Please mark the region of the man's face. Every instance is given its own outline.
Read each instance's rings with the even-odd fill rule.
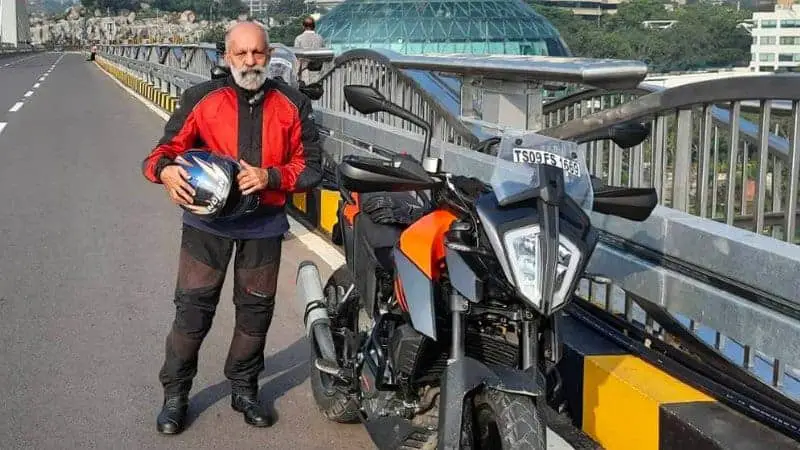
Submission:
[[[267,77],[266,67],[269,61],[269,49],[264,33],[253,26],[237,28],[231,33],[229,44],[226,48],[226,61],[231,69],[232,74],[237,85],[247,90],[257,90],[263,85]]]

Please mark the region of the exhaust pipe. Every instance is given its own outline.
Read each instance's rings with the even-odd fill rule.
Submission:
[[[321,279],[317,266],[312,261],[304,261],[299,264],[296,282],[297,298],[304,309],[304,323],[307,337],[315,343],[319,352],[318,356],[322,358],[325,362],[315,365],[333,369],[337,372],[341,370],[338,366],[334,344],[330,327],[330,320],[327,310],[327,305],[322,286]]]

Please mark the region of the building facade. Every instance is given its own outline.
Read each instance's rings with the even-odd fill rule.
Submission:
[[[269,4],[269,0],[247,0],[243,2],[248,8],[250,17],[261,18],[265,18]]]
[[[585,17],[597,17],[606,14],[615,14],[619,6],[624,0],[543,0],[539,3],[549,6],[562,8],[571,10],[575,15]]]
[[[0,45],[14,47],[31,43],[29,20],[27,11],[26,0],[0,0]]]
[[[771,12],[754,12],[753,17],[751,56],[750,70],[760,72],[773,72],[800,71],[800,5],[794,5],[789,1],[780,1]]]

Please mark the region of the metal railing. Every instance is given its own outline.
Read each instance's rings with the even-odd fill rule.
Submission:
[[[786,75],[759,75],[742,81],[735,78],[662,89],[640,83],[645,74],[637,64],[560,58],[514,59],[515,64],[503,63],[503,58],[449,57],[401,57],[385,52],[361,50],[346,53],[328,63],[321,79],[327,94],[315,104],[316,121],[321,128],[324,149],[336,159],[351,153],[384,154],[400,151],[418,153],[422,142],[421,131],[381,114],[365,118],[345,105],[340,91],[346,83],[373,84],[390,99],[434,122],[439,128],[432,151],[443,158],[445,170],[489,180],[493,157],[469,149],[490,131],[509,126],[534,129],[553,136],[570,139],[609,125],[634,120],[651,123],[652,138],[636,148],[623,150],[606,141],[587,144],[590,170],[614,185],[657,186],[662,204],[643,225],[597,214],[592,218],[604,237],[590,263],[590,270],[612,278],[612,286],[584,283],[578,294],[669,342],[670,336],[640,305],[668,312],[709,345],[778,391],[800,401],[800,278],[795,275],[800,265],[800,247],[742,228],[752,222],[785,240],[795,225],[798,171],[796,144],[799,89]],[[148,50],[113,47],[103,49],[104,56],[134,73],[171,82],[187,73],[205,79],[211,67],[187,65],[171,67],[169,57],[161,63],[140,58]],[[755,195],[751,202],[747,183],[729,183],[751,161],[755,148],[759,162]],[[745,127],[745,118],[773,126],[773,119],[785,114],[792,127],[780,125],[777,134]],[[545,104],[542,91],[566,88],[577,92]],[[777,219],[775,213],[789,212]]]
[[[636,92],[609,93],[593,90],[560,100],[548,112],[548,133],[563,137],[572,137],[613,124],[636,120],[649,122],[653,128],[652,138],[641,146],[625,151],[608,142],[594,143],[590,149],[592,169],[614,184],[657,187],[663,204],[683,211],[793,242],[800,241],[797,228],[799,167],[796,148],[798,83],[800,76],[792,74],[735,77],[706,81],[675,87],[668,90],[644,85]]]

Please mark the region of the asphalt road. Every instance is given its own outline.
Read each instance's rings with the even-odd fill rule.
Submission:
[[[226,287],[211,331],[204,344],[190,404],[190,427],[179,436],[162,436],[155,431],[155,418],[163,399],[157,375],[163,360],[164,340],[174,316],[173,295],[179,246],[180,210],[170,203],[161,187],[147,183],[140,172],[141,161],[160,136],[165,122],[79,54],[44,54],[0,61],[0,362],[0,435],[3,449],[168,449],[374,449],[362,426],[329,423],[316,409],[308,385],[308,348],[302,331],[302,310],[294,298],[294,278],[299,261],[315,260],[326,278],[332,269],[295,236],[284,243],[275,317],[267,339],[266,371],[262,374],[261,397],[277,414],[278,422],[267,430],[250,427],[230,407],[230,391],[222,370],[234,323],[230,284]],[[548,448],[571,448],[551,431]]]
[[[172,300],[178,255],[180,211],[169,203],[161,187],[147,183],[140,173],[140,161],[159,136],[165,122],[131,97],[95,66],[76,54],[67,54],[30,98],[24,95],[61,55],[43,54],[0,70],[0,122],[7,124],[0,133],[0,387],[0,433],[2,448],[49,449],[219,449],[373,449],[362,426],[330,424],[317,412],[307,384],[307,347],[302,337],[302,317],[293,296],[296,265],[304,259],[319,260],[296,238],[284,243],[276,316],[268,336],[266,370],[262,379],[262,399],[273,404],[279,419],[271,429],[250,428],[230,407],[229,389],[222,370],[234,323],[229,284],[226,288],[211,332],[205,342],[190,404],[191,426],[180,436],[161,436],[155,431],[155,418],[162,400],[157,374],[163,358],[164,340],[174,314]],[[17,112],[7,112],[18,100],[25,103]],[[330,270],[322,261],[319,268]]]

